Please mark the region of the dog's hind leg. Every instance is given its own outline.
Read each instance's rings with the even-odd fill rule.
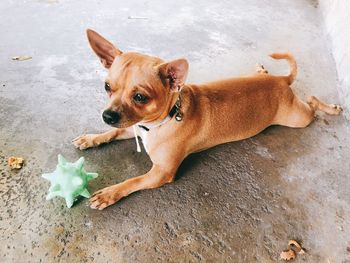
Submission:
[[[308,105],[314,109],[314,111],[319,110],[324,112],[330,115],[338,115],[341,113],[342,109],[340,105],[332,104],[328,104],[321,101],[317,98],[314,96],[310,96],[307,101]]]
[[[330,115],[339,115],[343,109],[339,105],[333,104],[328,104],[320,100],[314,96],[310,96],[307,101],[307,104],[295,96],[292,102],[289,107],[285,107],[280,111],[282,111],[279,116],[277,123],[278,124],[290,127],[298,128],[302,128],[307,126],[314,120],[316,111],[322,111]]]

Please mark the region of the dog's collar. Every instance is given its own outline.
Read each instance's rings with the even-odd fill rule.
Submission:
[[[138,136],[136,128],[136,126],[142,129],[147,132],[148,132],[152,129],[159,127],[163,125],[169,121],[175,116],[176,121],[181,121],[183,117],[183,115],[181,111],[181,94],[179,94],[179,95],[174,106],[171,109],[169,113],[165,119],[164,119],[159,123],[151,125],[145,124],[137,124],[133,126],[133,129],[137,146],[137,152],[141,152],[141,148],[138,140]]]
[[[159,127],[163,125],[169,121],[175,116],[176,121],[181,121],[183,117],[183,115],[181,111],[181,95],[180,93],[176,101],[176,102],[165,119],[164,119],[159,123],[151,125],[145,124],[137,124],[137,126],[148,132],[149,131],[152,129]]]

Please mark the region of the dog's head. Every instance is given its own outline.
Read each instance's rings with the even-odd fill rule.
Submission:
[[[133,52],[122,52],[111,43],[105,39],[93,30],[87,29],[87,35],[90,45],[104,66],[109,71],[105,82],[105,89],[108,95],[109,99],[107,106],[102,115],[104,121],[108,124],[114,127],[125,128],[140,122],[153,122],[160,118],[169,107],[175,92],[178,92],[184,84],[188,70],[188,62],[184,59],[178,59],[173,61],[165,62],[159,58]]]

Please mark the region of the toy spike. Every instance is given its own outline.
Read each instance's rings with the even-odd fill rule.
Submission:
[[[88,181],[89,181],[98,177],[98,174],[96,173],[89,173],[88,171],[87,175]]]
[[[59,196],[59,192],[57,191],[55,192],[51,192],[47,195],[46,200],[49,200],[57,196]]]
[[[85,189],[79,194],[82,196],[86,198],[90,198],[91,195],[90,194],[87,189]]]
[[[74,163],[78,169],[82,169],[84,164],[85,158],[83,157],[81,157]]]
[[[74,203],[74,199],[73,196],[67,196],[66,199],[66,204],[68,208],[72,207],[73,203]]]
[[[46,174],[42,174],[42,177],[48,180],[50,179],[51,174],[49,173],[44,173]]]
[[[65,158],[60,154],[58,156],[58,164],[61,165],[65,165],[67,162]]]

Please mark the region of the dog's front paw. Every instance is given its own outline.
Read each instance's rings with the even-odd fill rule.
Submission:
[[[98,191],[93,194],[89,201],[91,209],[95,209],[102,210],[108,206],[112,205],[113,204],[123,197],[120,192],[119,187],[116,185],[112,185],[114,186],[107,187]]]
[[[100,143],[98,139],[99,134],[84,134],[72,140],[73,145],[81,150],[83,150],[92,147],[98,146]]]

